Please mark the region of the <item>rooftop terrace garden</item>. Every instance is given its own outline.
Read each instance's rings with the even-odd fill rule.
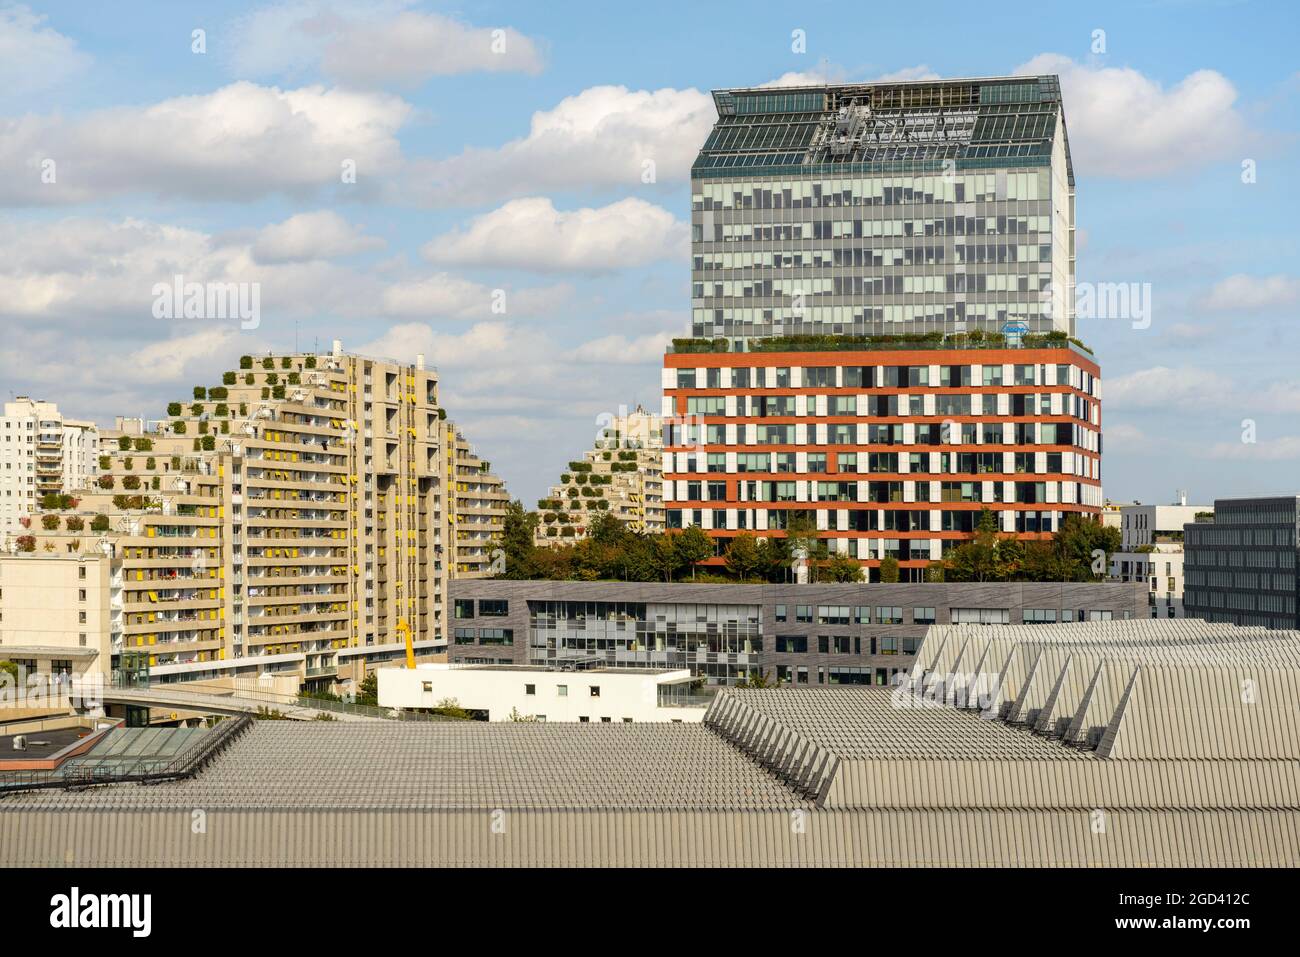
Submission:
[[[1025,334],[1016,342],[1009,342],[1006,335],[975,330],[968,333],[943,334],[938,332],[915,335],[883,335],[860,336],[830,335],[797,335],[764,337],[747,340],[742,348],[732,348],[732,340],[725,338],[684,338],[672,340],[672,352],[692,354],[742,352],[894,351],[899,350],[949,350],[1017,347],[1022,348],[1054,348],[1073,347],[1091,356],[1093,352],[1079,340],[1060,331],[1037,334]]]

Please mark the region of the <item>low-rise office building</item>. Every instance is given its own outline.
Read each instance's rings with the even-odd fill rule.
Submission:
[[[1213,522],[1192,522],[1184,527],[1185,563],[1185,606],[1187,616],[1242,625],[1256,625],[1277,629],[1296,629],[1300,624],[1297,600],[1297,532],[1300,527],[1300,496],[1215,500]]]
[[[1213,511],[1209,506],[1187,505],[1185,495],[1180,495],[1180,502],[1170,505],[1128,505],[1120,507],[1121,550],[1111,554],[1109,578],[1116,580],[1146,582],[1149,588],[1148,598],[1151,618],[1186,618],[1183,602],[1184,580],[1184,528],[1186,524],[1213,518]]]
[[[448,701],[489,721],[530,721],[610,723],[701,721],[709,698],[691,694],[694,678],[689,670],[660,671],[554,666],[499,666],[432,663],[412,669],[390,668],[378,670],[379,704],[384,707],[415,710],[436,708]]]
[[[570,660],[618,668],[687,669],[711,684],[730,684],[762,676],[773,682],[798,685],[886,685],[895,674],[908,669],[927,629],[934,624],[1006,624],[1122,620],[1148,617],[1145,585],[1126,583],[724,584],[479,580],[450,583],[453,623],[448,655],[451,662],[497,665],[556,665]]]

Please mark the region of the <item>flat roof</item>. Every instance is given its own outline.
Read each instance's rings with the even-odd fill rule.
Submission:
[[[416,671],[445,672],[464,671],[515,672],[528,673],[593,674],[652,677],[676,674],[689,669],[657,668],[636,668],[612,667],[605,665],[588,668],[579,666],[568,668],[552,665],[520,663],[501,664],[447,662],[426,662],[417,664]],[[694,680],[689,674],[687,680]]]
[[[4,760],[25,760],[51,757],[82,738],[94,733],[93,729],[76,727],[40,731],[22,732],[21,735],[9,734],[0,735],[0,782],[2,779]],[[26,739],[26,748],[22,750],[14,750],[13,739],[20,736]]]

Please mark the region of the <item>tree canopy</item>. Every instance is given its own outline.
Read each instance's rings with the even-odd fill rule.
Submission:
[[[508,507],[498,545],[505,553],[505,570],[498,577],[513,579],[737,582],[773,583],[795,581],[794,566],[801,557],[806,562],[808,582],[865,582],[868,577],[859,562],[845,554],[830,551],[809,514],[793,514],[785,536],[760,538],[747,531],[738,532],[721,546],[698,526],[652,534],[636,533],[608,512],[593,517],[585,538],[564,545],[538,546],[533,537],[539,518],[514,500]],[[941,561],[931,562],[923,572],[926,582],[1085,581],[1104,579],[1110,554],[1120,547],[1120,531],[1072,512],[1050,540],[1026,541],[999,530],[996,514],[983,508],[971,539],[949,550]],[[878,580],[888,582],[900,580],[899,560],[889,555],[881,563]],[[721,566],[702,565],[717,554],[724,560]]]

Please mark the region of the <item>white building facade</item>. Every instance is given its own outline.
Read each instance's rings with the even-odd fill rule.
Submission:
[[[1109,576],[1112,580],[1147,583],[1151,618],[1185,618],[1183,603],[1184,571],[1183,525],[1196,522],[1198,515],[1213,514],[1212,506],[1187,505],[1185,496],[1180,496],[1180,503],[1171,505],[1127,505],[1120,509],[1121,550],[1112,554]]]
[[[44,494],[69,493],[90,484],[96,472],[99,437],[95,423],[65,419],[54,404],[19,396],[14,401],[5,403],[0,421],[0,543],[23,532],[21,520],[36,514]]]
[[[509,667],[437,663],[410,668],[383,668],[378,671],[379,704],[384,708],[431,709],[451,702],[468,711],[485,713],[488,721],[525,720],[594,723],[700,722],[705,712],[705,701],[690,694],[692,676],[688,669],[665,671],[595,669],[570,671],[527,666]]]

